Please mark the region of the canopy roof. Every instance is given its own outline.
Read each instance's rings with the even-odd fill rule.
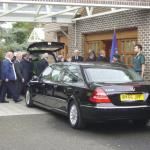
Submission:
[[[87,18],[82,18],[82,16],[76,14],[80,12],[79,10],[84,8],[87,12],[87,16],[83,16],[88,18],[93,16],[93,10],[95,7],[104,8],[112,8],[114,9],[110,9],[107,13],[97,14],[98,15],[106,15],[110,13],[118,13],[118,12],[133,8],[144,9],[150,9],[150,0],[0,0],[0,21],[23,22],[48,22],[48,23],[52,22],[61,23],[71,23],[74,21],[82,19],[86,19]]]

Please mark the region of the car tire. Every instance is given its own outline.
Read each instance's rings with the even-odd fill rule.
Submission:
[[[83,129],[85,126],[85,122],[83,122],[83,118],[82,118],[80,110],[78,105],[76,101],[71,101],[70,105],[69,106],[69,114],[68,112],[69,120],[70,124],[72,128],[77,129]]]
[[[33,104],[31,92],[29,89],[27,89],[25,97],[26,106],[29,107],[33,107]]]
[[[132,120],[133,124],[137,126],[138,127],[143,127],[147,125],[149,121],[149,119],[138,119],[136,120]]]

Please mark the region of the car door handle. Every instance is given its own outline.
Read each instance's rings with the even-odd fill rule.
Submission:
[[[45,86],[45,83],[42,83],[42,86]]]

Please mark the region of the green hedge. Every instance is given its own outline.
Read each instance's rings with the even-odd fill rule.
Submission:
[[[0,49],[0,60],[4,59],[3,58],[3,51],[4,50]]]

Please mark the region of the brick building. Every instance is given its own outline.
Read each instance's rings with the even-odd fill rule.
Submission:
[[[94,48],[94,50],[97,46],[100,50],[100,48],[105,49],[109,52],[111,45],[111,41],[113,33],[114,27],[117,33],[118,45],[118,49],[120,54],[127,65],[132,65],[133,52],[133,48],[136,42],[142,44],[143,48],[143,52],[146,58],[146,69],[145,78],[146,80],[150,80],[150,10],[148,9],[131,9],[133,10],[128,10],[117,13],[105,15],[87,19],[80,20],[73,24],[68,27],[69,41],[68,48],[71,56],[71,52],[76,48],[78,48],[82,51],[82,55],[85,57],[87,56],[87,52],[89,48]]]
[[[57,23],[61,26],[56,29],[56,26],[54,26],[56,34],[54,36],[57,34],[59,40],[67,44],[62,54],[66,57],[72,54],[72,52],[75,48],[79,48],[82,52],[82,54],[86,59],[89,49],[94,49],[97,54],[102,49],[106,51],[107,58],[109,55],[111,46],[111,42],[114,29],[115,29],[117,34],[118,48],[119,53],[122,59],[127,65],[132,66],[132,60],[134,55],[133,50],[135,44],[138,43],[142,44],[143,48],[143,52],[146,58],[146,70],[145,79],[150,81],[150,51],[149,53],[150,45],[150,0],[23,0],[19,1],[15,0],[5,1],[0,2],[1,10],[1,21],[15,21],[38,22],[51,24],[53,23]],[[63,23],[67,24],[64,27]]]
[[[150,81],[150,66],[149,68],[150,60],[150,51],[149,53],[150,45],[149,39],[150,37],[150,29],[149,31],[150,25],[150,0],[43,0],[44,2],[62,5],[77,6],[82,8],[78,10],[79,14],[77,14],[73,20],[74,22],[68,26],[67,37],[61,35],[60,41],[65,40],[67,44],[68,54],[70,56],[72,55],[72,51],[77,48],[82,51],[82,55],[86,58],[88,52],[91,48],[95,50],[98,56],[98,51],[102,49],[106,51],[107,58],[109,55],[111,46],[111,42],[114,29],[114,27],[117,33],[118,47],[119,53],[122,59],[128,66],[132,66],[132,62],[134,54],[133,50],[136,43],[142,44],[143,48],[143,52],[146,58],[146,68],[145,79]],[[90,18],[91,15],[95,17]],[[35,2],[40,0],[34,0]],[[111,13],[107,13],[108,10]],[[83,16],[83,19],[79,18]]]

